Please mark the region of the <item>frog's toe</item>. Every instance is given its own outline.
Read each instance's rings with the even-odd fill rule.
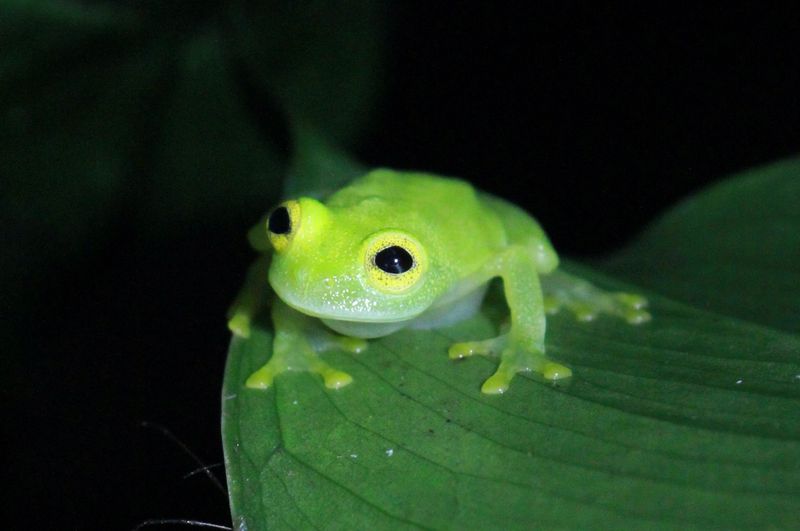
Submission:
[[[477,354],[487,356],[495,354],[503,349],[508,341],[505,334],[497,337],[485,340],[478,341],[462,342],[456,343],[451,345],[448,351],[449,359],[460,359],[472,356]]]
[[[644,310],[632,309],[624,312],[624,317],[627,322],[634,325],[645,323],[653,319],[650,313]]]
[[[651,317],[650,313],[645,310],[648,304],[647,299],[639,295],[626,293],[615,293],[612,297],[617,306],[617,313],[630,324],[641,324],[650,321]]]
[[[353,379],[350,375],[342,371],[333,369],[329,369],[322,374],[325,386],[330,389],[339,389],[352,383]]]
[[[573,303],[569,307],[577,320],[583,322],[587,322],[594,321],[598,315],[598,310],[593,305],[584,303]]]
[[[633,309],[642,309],[648,307],[648,302],[646,298],[642,296],[637,294],[627,293],[620,292],[613,295],[614,299],[626,306]]]
[[[522,370],[527,370],[524,366],[519,363],[518,354],[515,350],[510,349],[503,352],[503,357],[495,373],[484,382],[480,390],[486,394],[502,394],[506,392],[512,380],[516,374]]]
[[[367,341],[361,338],[351,337],[345,336],[341,336],[337,341],[337,345],[344,351],[356,354],[360,353],[366,350],[368,345]]]
[[[541,374],[545,379],[554,381],[571,377],[572,373],[571,369],[563,365],[550,361],[544,363],[541,369]]]
[[[272,386],[274,378],[277,373],[269,364],[267,364],[249,376],[245,383],[245,387],[253,389],[266,389]]]
[[[448,354],[450,359],[462,359],[471,356],[476,353],[473,347],[474,342],[463,342],[461,343],[455,343],[450,346],[448,350]]]
[[[242,313],[236,313],[228,320],[228,329],[234,334],[243,338],[248,338],[250,335],[250,329],[251,321],[249,315]]]
[[[481,392],[485,394],[502,394],[506,392],[509,386],[511,378],[505,375],[496,373],[482,383]]]

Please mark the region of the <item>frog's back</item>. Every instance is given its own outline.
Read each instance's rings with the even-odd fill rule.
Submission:
[[[334,207],[344,207],[353,206],[367,199],[380,198],[397,204],[414,205],[421,211],[425,212],[425,207],[432,208],[438,213],[444,205],[454,204],[472,208],[477,199],[474,188],[468,183],[459,179],[449,178],[424,173],[402,172],[385,169],[377,169],[354,181],[329,197],[326,203]]]

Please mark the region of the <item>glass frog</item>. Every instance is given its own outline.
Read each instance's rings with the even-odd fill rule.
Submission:
[[[496,371],[480,387],[484,394],[504,394],[516,373],[532,371],[551,381],[571,377],[571,369],[547,358],[545,351],[546,314],[565,307],[582,320],[590,320],[600,313],[612,314],[636,325],[649,320],[644,297],[632,294],[604,292],[585,281],[557,270],[559,258],[536,220],[516,205],[477,190],[465,181],[426,174],[377,169],[330,195],[324,202],[307,197],[286,201],[274,208],[264,222],[250,231],[251,244],[264,253],[249,271],[248,279],[229,313],[229,327],[236,335],[248,337],[254,314],[270,300],[275,333],[271,360],[247,379],[247,388],[267,388],[281,372],[300,370],[319,374],[328,388],[340,388],[352,382],[351,376],[326,364],[319,354],[334,348],[357,353],[367,348],[367,339],[384,336],[405,328],[435,328],[449,325],[475,314],[491,280],[500,277],[510,313],[510,324],[500,336],[489,339],[455,343],[448,350],[453,360],[478,354],[500,359]],[[269,285],[277,297],[270,297]]]

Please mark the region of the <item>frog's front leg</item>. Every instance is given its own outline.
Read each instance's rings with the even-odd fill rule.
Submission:
[[[270,261],[268,255],[261,255],[248,269],[244,284],[228,312],[228,327],[231,332],[246,339],[250,336],[252,320],[256,314],[260,312],[270,298],[270,288],[267,280]]]
[[[275,331],[273,346],[273,353],[268,363],[252,374],[246,381],[246,386],[250,388],[264,389],[270,387],[278,374],[289,371],[304,371],[318,374],[323,378],[325,386],[332,389],[337,389],[345,386],[352,382],[352,378],[349,374],[331,367],[319,357],[319,353],[336,348],[356,353],[363,351],[368,344],[362,339],[336,335],[329,331],[317,320],[292,309],[276,297],[272,307],[272,319]]]
[[[510,328],[506,334],[487,340],[452,344],[449,353],[451,358],[460,358],[476,354],[500,356],[500,362],[496,372],[483,383],[481,391],[488,394],[499,394],[505,392],[514,376],[519,372],[539,372],[545,379],[554,380],[571,377],[571,369],[549,360],[545,355],[544,343],[546,324],[542,293],[535,261],[529,249],[523,246],[511,246],[488,265],[487,272],[490,277],[500,276],[503,281],[505,295],[510,311]]]
[[[643,296],[630,293],[616,292],[607,292],[580,278],[567,274],[559,269],[541,278],[545,295],[544,302],[547,313],[556,313],[562,308],[566,308],[573,313],[578,320],[585,321],[591,321],[601,314],[605,314],[622,318],[631,324],[640,324],[651,320],[651,315],[646,311],[647,301]]]

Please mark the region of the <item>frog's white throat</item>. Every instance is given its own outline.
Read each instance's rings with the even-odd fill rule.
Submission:
[[[366,339],[382,337],[390,334],[408,325],[408,321],[388,322],[363,322],[329,319],[322,318],[321,321],[328,327],[340,334],[353,337],[357,337]]]
[[[442,304],[435,304],[420,315],[406,320],[390,322],[361,322],[321,318],[322,322],[331,329],[343,335],[368,339],[386,336],[402,328],[428,329],[449,326],[474,315],[479,309],[488,287],[488,283],[455,298],[446,301]]]

